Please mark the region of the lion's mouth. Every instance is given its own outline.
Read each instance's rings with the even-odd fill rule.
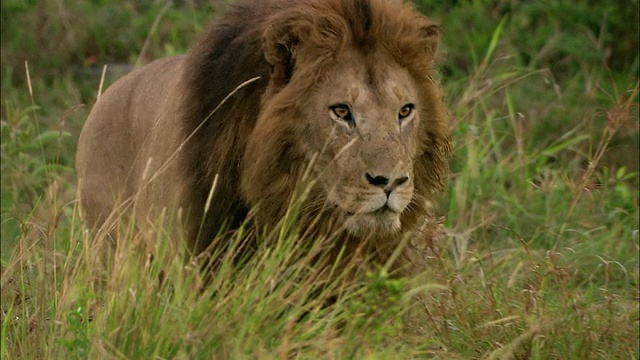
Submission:
[[[372,211],[366,212],[363,211],[359,212],[358,212],[343,210],[348,216],[353,216],[366,215],[379,217],[384,216],[391,215],[395,214],[396,216],[398,213],[392,209],[386,204]]]
[[[393,210],[386,204],[381,207],[367,214],[369,214],[375,216],[384,216],[389,213],[396,214],[397,214],[397,212]]]
[[[400,228],[400,217],[398,212],[394,211],[385,204],[381,207],[373,211],[367,212],[350,212],[346,211],[347,218],[345,225],[349,232],[355,235],[363,235],[367,233],[382,235],[397,232]]]

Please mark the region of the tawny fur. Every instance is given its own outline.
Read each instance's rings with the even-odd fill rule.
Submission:
[[[331,149],[325,153],[313,144],[330,144],[338,126],[327,119],[326,131],[316,132],[319,120],[306,118],[317,92],[327,93],[326,77],[335,77],[337,69],[349,69],[357,77],[364,73],[369,82],[361,85],[364,92],[378,96],[377,83],[385,80],[387,67],[406,77],[408,93],[415,90],[419,109],[409,135],[393,135],[404,151],[385,156],[399,147],[383,143],[388,136],[374,130],[366,134],[371,140],[357,154],[375,159],[385,159],[391,165],[374,167],[389,172],[394,162],[403,162],[410,175],[410,203],[399,215],[400,228],[389,232],[344,233],[343,240],[351,250],[365,237],[376,247],[391,247],[409,232],[417,230],[431,215],[428,204],[442,187],[447,170],[446,156],[449,150],[447,115],[438,83],[434,60],[439,38],[438,26],[403,1],[384,0],[270,0],[237,4],[216,20],[188,55],[161,59],[134,71],[111,86],[95,105],[79,139],[77,158],[80,200],[87,221],[92,227],[111,226],[107,221],[110,214],[135,212],[139,226],[153,221],[163,209],[175,212],[181,209],[181,230],[195,254],[207,247],[222,227],[233,229],[243,221],[252,207],[259,205],[255,221],[261,226],[273,226],[284,213],[309,161],[315,158],[318,175],[341,150]],[[329,231],[347,215],[336,215],[334,206],[308,206],[302,220],[321,219],[316,231]],[[327,190],[316,184],[306,201],[310,204],[326,204]],[[361,182],[369,168],[343,169],[353,172]],[[215,180],[216,184],[208,213],[202,213]],[[255,77],[259,78],[238,89],[238,85]],[[372,164],[370,158],[358,162]]]

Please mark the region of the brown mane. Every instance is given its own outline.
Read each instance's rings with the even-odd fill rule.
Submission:
[[[434,80],[436,73],[433,60],[439,36],[437,26],[427,18],[417,13],[411,5],[389,0],[305,0],[293,1],[272,0],[258,2],[252,1],[234,6],[215,22],[188,56],[184,75],[186,91],[183,102],[184,136],[195,133],[184,149],[184,170],[190,192],[183,201],[192,209],[190,231],[192,236],[201,223],[197,209],[203,209],[215,177],[219,174],[212,204],[194,250],[198,252],[208,244],[223,224],[233,228],[243,220],[256,198],[270,204],[263,217],[270,222],[281,216],[295,185],[289,178],[298,171],[306,157],[287,140],[296,135],[296,125],[282,122],[273,125],[269,133],[253,132],[258,117],[268,111],[287,115],[282,117],[295,119],[295,110],[305,104],[304,95],[323,74],[324,67],[339,55],[344,46],[354,46],[373,64],[373,49],[383,50],[408,71],[415,80],[425,105],[419,143],[420,153],[414,164],[415,190],[411,205],[402,215],[403,231],[415,228],[420,219],[430,215],[426,203],[443,185],[443,176],[447,171],[446,155],[449,150],[446,121],[447,116],[438,84]],[[245,155],[252,137],[259,137],[264,147],[249,160]],[[211,112],[241,83],[255,76],[258,80],[240,89],[211,116]],[[252,179],[252,187],[246,186],[246,179]]]

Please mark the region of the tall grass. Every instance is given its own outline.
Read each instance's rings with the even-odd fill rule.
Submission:
[[[536,65],[546,61],[542,53],[533,64],[523,64],[513,53],[515,35],[511,18],[500,18],[484,36],[482,47],[468,34],[469,75],[448,78],[444,85],[453,118],[454,155],[450,180],[437,212],[445,217],[440,241],[434,249],[422,249],[421,255],[429,266],[425,273],[410,279],[392,277],[382,268],[362,268],[356,257],[340,267],[318,268],[314,266],[331,239],[303,239],[292,212],[254,253],[238,263],[238,246],[251,231],[250,226],[237,234],[232,246],[216,256],[216,272],[201,273],[205,259],[186,260],[167,251],[171,227],[163,224],[156,233],[137,233],[124,221],[118,229],[119,245],[115,248],[107,237],[87,234],[79,220],[71,172],[73,140],[88,109],[74,107],[82,97],[72,78],[60,78],[48,85],[31,70],[31,90],[12,88],[2,94],[2,218],[2,359],[110,358],[432,358],[635,359],[639,357],[638,271],[638,172],[611,159],[623,136],[637,134],[638,79],[602,69],[585,59],[580,71],[559,77],[551,71]],[[483,10],[481,2],[473,2],[464,13]],[[148,244],[152,244],[155,258],[150,262]],[[444,43],[457,41],[450,31]],[[98,89],[99,75],[91,85]],[[637,151],[637,141],[628,151]],[[357,274],[347,279],[339,274]]]
[[[3,355],[12,358],[236,358],[240,357],[281,358],[300,356],[341,358],[363,356],[369,353],[390,354],[410,351],[404,344],[390,340],[399,336],[401,315],[417,295],[436,287],[423,284],[407,292],[407,280],[393,279],[382,269],[371,269],[365,273],[356,257],[341,263],[341,267],[316,268],[318,261],[326,255],[331,239],[305,239],[298,236],[299,231],[277,229],[261,243],[254,256],[244,258],[241,265],[236,264],[245,234],[242,230],[224,252],[213,254],[217,271],[201,273],[202,261],[185,262],[184,254],[166,259],[169,229],[164,225],[158,233],[141,234],[124,225],[118,231],[119,245],[114,248],[107,236],[92,236],[79,225],[75,207],[67,224],[34,229],[33,236],[21,239],[12,260],[2,272],[3,304],[7,304],[3,320]],[[148,258],[147,245],[155,244],[153,262]],[[361,273],[362,282],[355,282],[346,274]],[[293,226],[285,218],[281,226]]]

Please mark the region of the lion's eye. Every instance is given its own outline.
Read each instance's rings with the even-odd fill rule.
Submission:
[[[353,117],[351,112],[349,106],[345,104],[338,104],[330,107],[330,109],[336,117],[348,122],[352,122],[353,121]]]
[[[402,120],[406,118],[410,115],[411,115],[415,107],[413,103],[412,105],[411,103],[403,106],[400,110],[398,114],[399,119]]]

